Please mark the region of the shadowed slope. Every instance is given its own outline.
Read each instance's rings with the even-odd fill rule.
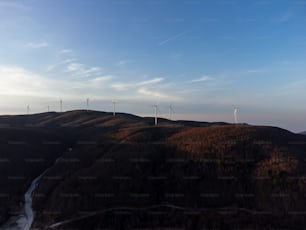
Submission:
[[[27,151],[13,147],[3,148],[2,157],[14,157],[19,150],[26,158],[38,153],[40,144],[44,140],[57,140],[59,137],[64,145],[62,158],[42,178],[33,194],[34,206],[36,214],[34,227],[43,228],[49,225],[57,229],[73,228],[82,229],[105,228],[145,228],[174,227],[187,229],[216,228],[223,229],[229,225],[231,229],[269,226],[275,228],[284,228],[293,227],[297,229],[305,224],[303,217],[293,213],[303,213],[306,207],[304,196],[306,189],[304,181],[305,170],[306,136],[294,134],[280,128],[243,125],[230,125],[223,123],[214,123],[160,120],[157,127],[153,125],[154,118],[144,118],[121,113],[114,116],[110,113],[80,110],[61,113],[49,113],[21,116],[0,116],[1,136],[4,144],[11,139],[28,142],[30,147]],[[28,183],[17,183],[18,192],[11,193],[20,200],[30,180],[48,165],[42,164],[29,174],[25,174]],[[24,160],[20,160],[20,172],[31,172]],[[8,165],[2,170],[6,176],[16,171]],[[52,154],[47,162],[51,163],[58,154]],[[37,141],[31,143],[30,138]],[[2,178],[3,185],[7,182]],[[55,139],[50,138],[55,134]]]

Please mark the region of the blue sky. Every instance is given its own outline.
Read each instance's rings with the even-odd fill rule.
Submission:
[[[0,114],[25,113],[28,104],[33,113],[47,111],[48,106],[53,110],[59,111],[59,100],[62,99],[65,110],[85,108],[86,98],[90,98],[90,109],[112,111],[112,99],[117,99],[118,111],[150,116],[153,112],[152,104],[159,103],[160,117],[167,117],[169,104],[173,105],[175,112],[174,118],[210,121],[233,121],[233,104],[239,107],[239,121],[254,124],[276,125],[294,131],[306,131],[306,1],[299,0],[167,0],[0,0]]]

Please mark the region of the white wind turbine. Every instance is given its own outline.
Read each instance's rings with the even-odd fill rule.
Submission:
[[[63,103],[62,99],[60,99],[60,112],[62,112],[62,107]]]
[[[27,105],[27,114],[31,113],[30,112],[30,105]]]
[[[154,121],[155,127],[158,123],[158,121],[157,114],[159,110],[159,107],[158,107],[160,100],[160,98],[158,98],[158,102],[157,103],[153,105],[154,109]]]
[[[86,110],[89,111],[89,98],[87,98],[86,101]]]
[[[238,107],[234,105],[233,104],[234,110],[234,123],[237,124],[238,124],[238,111],[239,107]]]
[[[116,105],[117,101],[113,99],[112,101],[113,109],[113,116],[117,115],[116,114]]]
[[[172,120],[172,115],[174,112],[174,110],[172,104],[170,104],[169,107],[169,120]]]
[[[158,105],[156,104],[153,105],[154,109],[154,113],[155,121],[155,127],[158,123],[157,116]]]

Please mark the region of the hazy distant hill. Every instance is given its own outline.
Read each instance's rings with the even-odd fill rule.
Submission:
[[[12,129],[23,137],[32,137],[38,140],[50,140],[49,133],[62,143],[62,157],[41,180],[33,196],[36,214],[34,227],[42,229],[57,223],[52,229],[92,229],[105,228],[120,229],[143,228],[173,228],[196,229],[210,228],[221,229],[256,228],[282,228],[299,229],[306,224],[303,214],[306,210],[305,158],[306,148],[306,137],[279,128],[243,125],[231,125],[224,123],[213,123],[182,121],[177,122],[161,119],[159,125],[155,127],[153,118],[143,118],[127,114],[119,114],[115,117],[110,113],[91,111],[72,111],[64,113],[49,113],[24,116],[0,116],[1,132],[1,138],[11,139],[8,134]],[[22,194],[26,189],[25,185],[20,183],[20,191],[16,196]],[[26,178],[30,181],[42,168]],[[30,171],[24,162],[19,169]],[[16,150],[12,149],[3,151],[7,155]],[[48,162],[54,160],[58,155],[54,153]],[[20,130],[26,130],[28,134],[22,134]],[[40,141],[29,145],[35,147]]]

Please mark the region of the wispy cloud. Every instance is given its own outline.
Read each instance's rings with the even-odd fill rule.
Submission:
[[[181,60],[183,58],[183,54],[180,52],[172,52],[170,56],[173,60]]]
[[[90,84],[94,87],[101,87],[101,84],[105,84],[105,82],[106,82],[113,79],[114,77],[111,75],[106,75],[104,76],[100,76],[89,80]]]
[[[159,77],[155,78],[136,82],[125,82],[115,83],[111,84],[111,88],[112,88],[118,91],[121,91],[121,95],[123,93],[127,93],[128,97],[131,97],[143,100],[144,101],[150,101],[153,99],[159,98],[164,100],[173,101],[181,101],[183,100],[179,92],[173,84],[165,83],[163,82],[165,78]]]
[[[64,73],[68,73],[72,76],[83,77],[96,77],[102,74],[102,68],[97,66],[88,66],[84,64],[77,62],[76,63],[77,59],[76,56],[73,51],[74,50],[68,49],[62,49],[56,54],[56,58],[59,60],[55,63],[51,64],[47,67],[46,72],[48,72],[52,71],[57,68],[60,68]]]
[[[65,78],[50,78],[43,75],[32,72],[20,67],[12,66],[0,66],[0,95],[3,97],[7,97],[6,105],[13,105],[7,107],[12,107],[16,108],[16,111],[23,111],[24,106],[30,103],[33,107],[42,106],[46,107],[47,103],[51,103],[54,107],[59,98],[63,98],[68,105],[73,107],[73,103],[81,103],[85,97],[93,98],[96,100],[107,100],[117,93],[110,87],[115,79],[118,78],[110,74],[106,75],[101,75],[90,78],[80,78],[73,81]],[[135,88],[130,88],[119,95],[124,96],[125,100],[135,100],[145,104],[157,97],[169,101],[182,101],[182,98],[178,97],[176,91],[163,88],[163,90],[154,84],[161,82],[163,78],[155,78],[139,82]]]
[[[74,63],[70,63],[67,65],[66,72],[72,73],[71,74],[83,77],[89,77],[93,75],[100,75],[102,71],[103,70],[99,67],[86,67],[85,65],[78,63],[76,63],[72,62]]]
[[[105,95],[100,95],[102,94],[101,90],[103,89],[104,94],[109,88],[109,84],[110,82],[114,77],[111,75],[101,75],[101,76],[90,78],[83,79],[78,81],[74,81],[70,88],[80,96],[81,95],[86,95],[91,96],[97,98],[107,96]]]
[[[275,22],[283,23],[289,21],[292,17],[293,16],[292,12],[286,11],[288,12],[286,12],[279,16],[275,18],[274,19]]]
[[[69,58],[71,59],[65,59],[67,60],[60,61],[54,64],[49,65],[47,68],[46,72],[48,72],[52,71],[58,67],[66,64],[69,63],[77,61],[77,59],[73,58]]]
[[[70,63],[67,67],[67,72],[77,72],[84,68],[82,64],[76,63]]]
[[[111,85],[111,87],[117,90],[125,90],[133,88],[136,88],[142,86],[155,84],[159,83],[164,80],[163,78],[159,77],[160,78],[155,78],[143,81],[138,82],[120,83],[115,83]]]
[[[210,76],[205,75],[199,78],[195,79],[194,79],[190,81],[192,83],[205,82],[213,80],[214,79]]]
[[[47,66],[46,72],[50,72],[58,68],[67,67],[66,65],[70,63],[74,63],[78,60],[77,59],[73,51],[69,49],[63,49],[59,51],[58,51],[56,55],[56,57],[57,61],[54,63]]]
[[[179,97],[175,96],[165,93],[155,90],[147,88],[148,87],[142,87],[137,90],[138,93],[143,95],[148,96],[151,98],[157,98],[166,100],[175,101],[179,101],[183,100]]]
[[[268,70],[261,68],[257,68],[259,69],[250,69],[244,72],[248,74],[257,73],[262,73],[267,71]]]
[[[306,81],[306,80],[296,80],[298,81],[293,81],[285,84],[279,88],[277,89],[277,93],[275,94],[288,95],[303,95],[305,91]]]
[[[178,34],[177,34],[162,41],[158,44],[160,46],[165,44],[169,42],[177,39],[185,35],[186,33],[187,32],[183,32]]]
[[[26,47],[31,48],[42,48],[49,47],[50,45],[49,43],[45,41],[40,41],[42,42],[31,42],[26,44]]]
[[[116,65],[117,66],[121,68],[125,67],[129,64],[135,61],[133,60],[121,60],[117,62]]]
[[[58,87],[57,83],[47,78],[42,77],[36,74],[19,67],[11,66],[0,66],[0,77],[1,81],[0,88],[1,94],[6,95],[30,96],[43,97],[49,95],[53,92],[52,86]]]
[[[39,74],[34,73],[22,68],[14,66],[0,66],[0,94],[9,96],[13,95],[18,96],[23,100],[22,98],[25,97],[50,98],[54,98],[55,95],[61,95],[67,98],[76,98],[80,96],[80,91],[84,94],[92,94],[98,97],[97,91],[99,92],[102,88],[106,88],[108,86],[107,82],[111,80],[114,77],[110,75],[100,76],[102,75],[92,78],[83,80],[79,80],[71,81],[63,79],[51,79]]]
[[[14,1],[1,1],[0,4],[0,8],[13,8],[23,10],[29,10],[30,8],[30,7],[20,2]]]
[[[140,85],[144,85],[158,83],[164,80],[163,78],[159,77],[160,78],[156,78],[149,80],[143,81],[137,84]]]
[[[57,59],[60,61],[68,60],[72,59],[76,59],[76,56],[73,50],[69,49],[63,49],[59,51],[58,51],[56,55]]]
[[[68,49],[63,49],[59,51],[57,55],[59,58],[67,58],[67,56],[69,57],[74,56],[74,52],[72,50]]]

